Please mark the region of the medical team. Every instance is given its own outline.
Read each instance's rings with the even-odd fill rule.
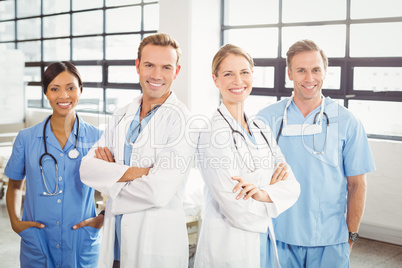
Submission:
[[[142,93],[129,104],[116,110],[102,136],[100,131],[83,121],[75,111],[83,88],[81,78],[75,66],[68,62],[53,63],[44,71],[43,90],[53,110],[52,115],[36,126],[23,130],[18,134],[5,173],[10,178],[6,201],[13,230],[21,236],[20,263],[25,267],[188,267],[188,243],[185,217],[182,205],[189,170],[197,163],[205,184],[204,218],[195,259],[195,267],[349,267],[349,255],[354,242],[358,239],[358,230],[364,208],[366,188],[366,174],[375,168],[365,132],[361,123],[347,110],[328,97],[321,95],[329,61],[324,52],[311,40],[301,40],[292,45],[287,54],[288,77],[295,83],[292,96],[261,110],[254,119],[244,113],[244,103],[252,89],[254,63],[250,55],[241,48],[229,44],[220,48],[212,61],[212,78],[220,93],[222,103],[210,120],[194,128],[191,124],[193,116],[173,93],[173,83],[179,74],[181,50],[176,40],[168,34],[159,33],[144,38],[139,46],[136,65]],[[109,197],[104,211],[95,215],[94,188]],[[26,180],[26,191],[22,219],[20,213],[24,177]],[[184,160],[187,164],[184,169],[177,163]],[[101,242],[98,233],[104,222]]]

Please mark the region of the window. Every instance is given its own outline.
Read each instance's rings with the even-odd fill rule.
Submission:
[[[84,89],[77,110],[96,113],[103,112],[109,113],[113,112],[116,106],[131,100],[140,93],[140,87],[135,67],[138,45],[145,36],[156,33],[159,27],[159,6],[157,0],[72,0],[62,1],[40,0],[8,0],[0,2],[0,49],[21,49],[25,55],[26,66],[24,80],[27,85],[25,90],[28,103],[28,107],[41,108],[50,108],[41,88],[42,75],[47,66],[53,61],[70,61],[74,63],[81,74],[84,84]]]
[[[254,59],[255,63],[253,95],[245,106],[262,108],[271,103],[273,99],[279,100],[290,95],[294,84],[287,78],[286,52],[293,43],[301,39],[312,39],[324,50],[329,59],[329,66],[323,89],[323,94],[337,100],[341,104],[350,109],[363,123],[369,136],[402,140],[402,125],[393,120],[384,120],[402,109],[402,36],[398,33],[402,32],[402,2],[398,0],[309,0],[305,1],[293,0],[258,0],[250,2],[239,0],[222,0],[222,7],[221,44],[232,43],[244,48]]]

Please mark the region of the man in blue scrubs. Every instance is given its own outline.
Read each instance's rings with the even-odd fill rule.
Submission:
[[[351,248],[358,237],[358,231],[364,208],[366,192],[366,173],[375,170],[374,163],[363,126],[348,110],[330,98],[322,95],[322,86],[327,72],[328,60],[324,53],[312,40],[301,40],[292,45],[287,53],[288,77],[294,82],[294,90],[292,96],[261,110],[259,115],[271,128],[285,157],[291,166],[301,186],[301,193],[297,203],[274,220],[274,228],[276,235],[279,257],[282,267],[349,267],[349,257]]]

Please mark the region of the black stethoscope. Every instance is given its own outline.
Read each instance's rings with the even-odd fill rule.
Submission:
[[[62,189],[58,191],[58,167],[56,158],[51,154],[47,151],[46,130],[47,125],[50,120],[52,115],[50,115],[46,121],[43,128],[43,137],[45,152],[41,155],[39,160],[39,164],[41,171],[42,178],[47,192],[43,192],[43,195],[48,196],[54,196],[62,193]],[[46,156],[50,156],[53,160],[55,164],[56,174],[56,187],[54,192],[52,193],[47,186],[43,171],[42,164],[42,158]],[[77,114],[76,115],[77,125],[76,138],[74,148],[68,152],[68,157],[71,159],[77,159],[79,155],[79,153],[77,149],[77,145],[79,132],[79,118]]]
[[[232,134],[232,136],[235,148],[236,148],[237,152],[239,152],[239,149],[238,149],[236,140],[234,136],[234,134],[239,134],[246,143],[246,139],[244,136],[240,131],[233,129],[233,128],[225,117],[222,113],[219,108],[217,110],[222,117],[227,123],[231,130]],[[253,121],[253,124],[259,129],[262,136],[266,142],[270,150],[272,156],[275,156],[269,143],[268,140],[258,125]],[[242,157],[239,158],[241,158],[243,162],[249,170],[250,172],[254,172],[257,168],[251,169],[247,164]],[[247,147],[247,148],[251,156],[251,152],[248,146]],[[275,159],[275,166],[277,163],[276,158]]]

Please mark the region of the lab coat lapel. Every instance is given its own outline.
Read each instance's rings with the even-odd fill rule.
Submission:
[[[115,150],[115,155],[114,155],[116,163],[121,164],[125,163],[124,162],[124,145],[126,138],[127,132],[133,119],[134,119],[136,113],[141,103],[142,99],[142,93],[140,96],[136,97],[133,101],[127,108],[126,112],[123,116],[123,117],[118,124],[116,131],[117,131],[114,136],[114,140],[113,142]]]

